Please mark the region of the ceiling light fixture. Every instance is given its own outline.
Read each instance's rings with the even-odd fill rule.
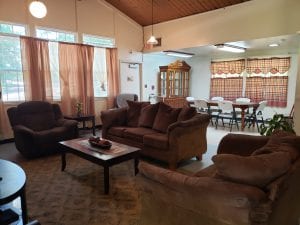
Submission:
[[[47,9],[44,3],[40,1],[32,1],[29,6],[29,10],[32,15],[33,16],[37,18],[41,18],[45,17],[47,13]]]
[[[151,37],[147,40],[147,44],[154,45],[158,44],[158,42],[155,37],[153,31],[153,0],[152,1],[152,33]]]
[[[180,57],[186,58],[190,58],[194,56],[194,54],[192,53],[188,53],[176,51],[170,50],[165,50],[167,51],[163,51],[166,55]]]
[[[280,45],[277,43],[273,43],[268,45],[270,46],[268,47],[278,47]]]
[[[237,53],[241,53],[245,52],[245,48],[244,48],[237,46],[226,44],[218,44],[216,45],[215,45],[219,50],[231,52]]]

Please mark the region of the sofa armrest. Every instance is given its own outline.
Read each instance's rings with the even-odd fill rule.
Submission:
[[[223,221],[233,221],[229,224],[246,224],[245,221],[247,221],[252,207],[256,206],[261,201],[266,198],[266,194],[257,187],[239,184],[210,177],[193,177],[176,172],[157,167],[146,163],[140,162],[139,169],[138,182],[141,193],[143,204],[146,198],[147,203],[141,206],[150,208],[142,209],[142,213],[147,213],[156,209],[159,209],[154,213],[156,217],[152,220],[152,224],[157,224],[155,220],[159,220],[168,217],[167,212],[160,209],[166,205],[171,206],[173,210],[178,210],[169,213],[175,216],[179,213],[181,216],[188,215],[190,220],[192,215],[196,214],[206,218],[219,220],[225,223],[206,223],[204,222],[199,224],[228,224]],[[179,222],[166,224],[183,224]],[[197,224],[199,223],[187,223],[185,224]]]
[[[209,122],[210,117],[209,115],[203,114],[198,114],[188,120],[175,122],[175,123],[170,124],[167,130],[167,133],[169,133],[171,132],[178,127],[189,127],[199,125],[206,124],[208,120]]]
[[[33,137],[35,133],[32,129],[29,128],[22,125],[17,125],[13,127],[13,131],[16,133],[23,134],[28,136],[32,136]]]
[[[113,126],[121,126],[126,124],[127,116],[127,108],[116,108],[118,109],[114,109],[106,110],[101,112],[102,130],[102,137],[105,138],[108,129]]]
[[[169,148],[172,152],[169,157],[168,160],[171,168],[176,167],[177,163],[181,160],[185,159],[189,159],[196,156],[200,159],[202,158],[202,154],[206,152],[207,148],[207,141],[206,136],[207,128],[210,119],[209,115],[201,114],[203,115],[197,114],[192,118],[188,120],[174,123],[169,126],[167,132],[169,143]]]
[[[239,134],[229,134],[224,137],[223,138],[219,144],[217,151],[217,154],[235,154],[243,156],[248,156],[252,154],[255,150],[263,146],[268,142],[269,138],[270,137],[262,136],[258,136]]]
[[[65,127],[70,127],[74,128],[77,127],[78,123],[76,120],[65,119],[61,118],[62,119],[58,119],[56,122],[55,126],[58,127],[64,126]]]

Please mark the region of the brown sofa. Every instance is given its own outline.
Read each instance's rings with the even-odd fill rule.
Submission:
[[[300,212],[300,161],[299,157],[300,149],[300,137],[267,137],[233,134],[229,134],[223,138],[218,147],[218,154],[213,157],[214,164],[191,176],[157,167],[143,162],[139,166],[138,183],[141,191],[142,207],[139,225],[179,225],[183,224],[196,225],[294,225],[299,224]]]
[[[128,101],[129,107],[125,108],[109,110],[101,112],[102,125],[102,137],[114,141],[127,144],[133,146],[140,147],[142,155],[167,162],[172,169],[176,168],[178,162],[185,159],[189,159],[196,156],[198,159],[202,159],[202,154],[206,152],[207,147],[206,132],[209,121],[209,116],[197,114],[194,108],[187,107],[175,109],[161,102],[152,105],[147,102],[138,102]]]
[[[17,107],[12,107],[7,110],[7,112],[14,134],[14,139],[17,150],[24,156],[28,158],[37,157],[57,152],[59,147],[58,142],[61,141],[71,139],[78,137],[77,121],[64,119],[62,113],[58,104],[52,104],[48,102],[40,101],[30,101],[19,104]]]

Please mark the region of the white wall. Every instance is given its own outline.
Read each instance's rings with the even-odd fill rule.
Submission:
[[[119,59],[134,61],[142,61],[142,56],[141,51],[143,47],[143,28],[138,24],[103,0],[91,0],[77,1],[77,14],[78,22],[76,27],[75,0],[45,0],[43,1],[47,7],[48,12],[46,17],[42,19],[35,19],[28,11],[28,4],[32,1],[26,0],[0,0],[0,21],[4,21],[16,23],[27,24],[30,29],[31,36],[34,36],[34,31],[36,26],[46,27],[76,32],[79,34],[79,42],[81,39],[81,33],[110,37],[115,38],[118,49]],[[136,52],[135,54],[130,54],[130,50]]]
[[[144,54],[143,59],[143,66],[142,87],[142,91],[143,101],[148,101],[149,99],[149,95],[152,94],[157,95],[158,91],[157,88],[158,82],[159,66],[164,66],[174,62],[179,58],[175,57],[174,57],[157,54]],[[154,90],[150,89],[153,84],[154,86]],[[145,88],[145,85],[147,85],[147,88]]]

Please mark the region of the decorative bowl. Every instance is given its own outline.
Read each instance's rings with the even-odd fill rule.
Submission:
[[[112,144],[112,143],[107,140],[102,139],[98,138],[93,138],[95,137],[91,138],[88,140],[91,146],[99,148],[108,150],[109,149],[111,148]]]

